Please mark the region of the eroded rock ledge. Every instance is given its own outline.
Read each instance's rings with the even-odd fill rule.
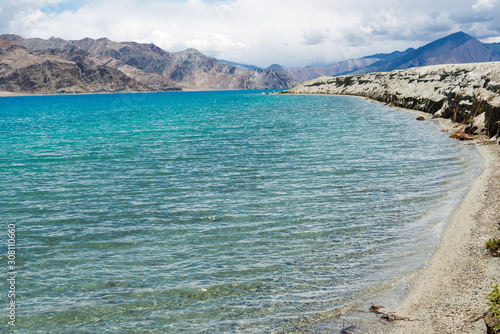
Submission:
[[[446,65],[439,65],[387,72],[335,77],[322,77],[304,83],[284,92],[294,94],[318,94],[349,95],[365,97],[394,106],[417,110],[433,114],[436,117],[448,118],[467,125],[467,131],[472,134],[483,134],[489,137],[500,137],[500,62]]]

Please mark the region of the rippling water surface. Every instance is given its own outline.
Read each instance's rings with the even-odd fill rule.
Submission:
[[[434,122],[417,122],[412,114],[355,98],[323,96],[289,96],[263,95],[259,92],[197,92],[181,93],[21,97],[0,99],[0,217],[4,225],[3,248],[7,252],[7,224],[16,224],[17,296],[16,330],[20,333],[253,333],[294,330],[334,310],[372,298],[379,288],[422,266],[438,239],[444,221],[479,171],[480,161],[474,148],[449,139]],[[6,257],[0,261],[7,270]],[[4,306],[10,302],[3,293]]]

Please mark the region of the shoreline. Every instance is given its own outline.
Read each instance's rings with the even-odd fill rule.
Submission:
[[[416,277],[409,282],[407,290],[401,302],[392,312],[397,318],[390,330],[383,332],[391,334],[454,333],[483,334],[488,331],[483,318],[488,310],[486,297],[492,291],[492,285],[500,284],[500,258],[491,257],[484,244],[491,238],[500,238],[500,143],[497,139],[480,136],[462,145],[474,145],[483,159],[482,171],[471,184],[467,192],[446,222],[441,240],[425,266],[416,273]],[[399,107],[388,106],[424,117],[425,121],[437,120],[443,131],[451,132],[457,124],[450,119],[436,118],[431,114],[423,111]],[[360,97],[376,103],[385,103],[366,97]]]
[[[500,231],[497,224],[500,219],[500,146],[493,144],[475,144],[484,160],[483,171],[473,184],[448,221],[441,241],[427,264],[410,284],[405,297],[394,313],[397,317],[406,319],[395,321],[390,333],[486,333],[486,326],[483,319],[488,309],[486,298],[491,289],[491,285],[498,284],[500,273],[500,258],[493,258],[485,248],[485,243],[489,238],[500,236]]]
[[[484,318],[488,312],[487,297],[492,290],[492,285],[500,283],[500,258],[491,256],[484,246],[487,240],[500,237],[500,148],[500,95],[497,88],[500,83],[500,62],[439,65],[386,72],[334,77],[323,77],[306,82],[285,92],[291,94],[349,95],[364,98],[394,107],[428,113],[424,119],[437,118],[444,130],[452,133],[456,139],[476,139],[466,142],[476,146],[483,159],[482,174],[475,179],[462,200],[448,219],[440,241],[424,268],[416,273],[416,278],[410,282],[402,301],[391,314],[396,320],[382,332],[395,334],[404,333],[486,333],[487,329]]]
[[[484,334],[488,331],[484,319],[488,309],[486,296],[492,291],[492,285],[500,284],[500,258],[491,257],[484,244],[491,238],[500,238],[500,143],[497,139],[480,136],[473,140],[463,143],[463,145],[474,145],[483,159],[482,171],[471,184],[467,192],[446,222],[440,242],[424,267],[415,273],[415,277],[410,280],[400,304],[388,313],[397,317],[385,330],[381,328],[381,333],[392,334],[457,333]],[[424,117],[426,121],[433,120],[438,121],[442,130],[451,133],[457,124],[448,119],[435,117],[431,114],[423,111],[395,106],[368,97],[342,94],[325,94],[333,96],[345,96],[364,99],[374,103],[381,103],[397,110],[411,113],[418,117]],[[324,94],[295,93],[292,95],[326,95]]]
[[[18,97],[29,96],[33,96],[42,95],[40,94],[36,94],[24,93],[20,93],[4,91],[0,91],[0,97]]]
[[[54,96],[83,95],[106,94],[120,94],[143,93],[171,93],[194,92],[201,92],[224,91],[243,91],[243,89],[226,89],[208,88],[186,87],[182,87],[182,90],[178,91],[159,91],[129,92],[101,92],[79,93],[46,93],[48,94],[40,93],[27,93],[3,91],[0,91],[0,97],[14,97],[37,96]]]
[[[500,258],[491,257],[484,244],[491,238],[500,238],[500,141],[481,136],[462,145],[474,145],[483,159],[482,171],[472,183],[465,195],[446,222],[440,242],[424,267],[417,272],[414,278],[409,281],[407,290],[401,302],[391,313],[397,318],[389,329],[382,333],[395,334],[452,333],[484,334],[488,331],[484,319],[488,309],[486,297],[492,291],[492,285],[500,284]],[[444,131],[451,132],[457,124],[446,118],[435,118],[430,114],[423,111],[388,105],[392,108],[424,117],[425,121],[436,120]],[[387,104],[368,97],[343,95],[365,99],[374,103]]]
[[[500,238],[500,206],[500,142],[481,136],[471,141],[463,143],[463,145],[474,145],[483,159],[482,171],[472,183],[465,195],[446,222],[440,242],[424,267],[418,271],[408,284],[407,290],[400,304],[391,313],[398,318],[385,333],[393,334],[454,333],[484,334],[488,331],[483,318],[488,310],[486,297],[492,290],[491,285],[500,284],[500,258],[492,257],[485,248],[485,242],[491,238]],[[432,114],[417,110],[388,105],[395,109],[413,114],[419,117],[424,117],[426,121],[433,120],[438,121],[443,131],[452,132],[457,124],[450,119],[434,118]],[[375,103],[388,104],[367,97],[348,95],[341,95],[362,98]]]

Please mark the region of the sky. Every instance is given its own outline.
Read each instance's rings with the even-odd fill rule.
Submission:
[[[0,0],[0,33],[11,33],[27,38],[37,37],[46,39],[53,36],[73,40],[88,37],[95,39],[105,37],[115,41],[134,41],[142,43],[153,43],[169,52],[179,51],[189,48],[194,48],[211,57],[241,63],[267,67],[275,63],[292,67],[302,67],[310,65],[325,65],[348,59],[420,46],[458,31],[462,31],[484,42],[500,42],[500,0],[326,0]]]

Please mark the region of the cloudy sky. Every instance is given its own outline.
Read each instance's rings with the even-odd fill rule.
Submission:
[[[346,59],[420,46],[426,43],[461,30],[485,42],[500,42],[500,3],[496,0],[349,0],[113,0],[0,0],[0,33],[13,33],[28,38],[34,37],[47,38],[55,36],[67,39],[97,38],[106,37],[118,41],[132,41],[154,43],[168,51],[178,51],[188,48],[195,48],[212,57],[266,67],[276,62],[283,65],[301,67],[314,64],[329,64]]]

